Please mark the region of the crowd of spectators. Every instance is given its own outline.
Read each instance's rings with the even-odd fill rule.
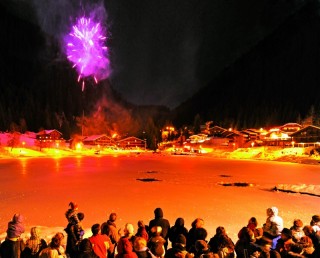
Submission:
[[[165,217],[161,208],[155,208],[154,217],[146,224],[140,219],[136,227],[128,222],[121,231],[117,226],[117,213],[111,213],[107,221],[100,224],[96,223],[91,228],[91,236],[85,238],[82,223],[85,214],[78,211],[78,205],[71,201],[65,215],[68,222],[64,232],[57,232],[48,243],[42,238],[38,227],[32,227],[28,239],[24,239],[20,236],[25,233],[24,220],[22,214],[14,214],[12,220],[8,223],[6,239],[0,244],[0,258],[104,258],[228,258],[312,258],[320,258],[320,215],[310,216],[310,222],[305,224],[298,218],[294,220],[290,228],[284,228],[282,219],[278,214],[277,207],[271,207],[266,210],[266,219],[260,227],[255,217],[249,218],[247,225],[239,229],[238,238],[235,243],[228,235],[226,229],[222,226],[217,227],[215,235],[209,237],[203,218],[195,218],[190,229],[186,228],[183,218],[178,217],[172,227]]]

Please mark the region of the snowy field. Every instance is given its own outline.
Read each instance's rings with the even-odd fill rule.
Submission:
[[[84,212],[85,216],[83,223],[86,230],[86,237],[91,235],[90,228],[92,224],[105,222],[111,212],[116,212],[118,216],[117,226],[122,228],[127,221],[135,226],[141,218],[147,225],[154,216],[152,211],[160,206],[172,226],[178,217],[184,217],[186,227],[190,229],[192,221],[198,217],[204,218],[209,240],[214,235],[216,227],[224,226],[232,239],[236,241],[238,232],[247,222],[250,217],[255,216],[261,226],[265,221],[267,207],[278,206],[280,216],[284,219],[284,227],[290,227],[294,219],[299,218],[308,225],[313,214],[320,214],[319,204],[320,187],[319,166],[313,165],[279,162],[221,159],[204,156],[183,156],[151,154],[130,155],[53,158],[34,158],[0,159],[0,239],[4,240],[7,224],[14,214],[19,212],[25,216],[26,232],[23,237],[28,237],[30,228],[34,226],[41,226],[42,236],[48,240],[58,231],[62,231],[67,222],[64,215],[70,201],[78,203],[80,211]],[[275,187],[281,190],[289,190],[295,192],[271,191]]]

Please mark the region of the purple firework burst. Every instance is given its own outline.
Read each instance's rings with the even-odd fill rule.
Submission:
[[[91,20],[84,17],[79,18],[76,23],[76,24],[72,26],[72,31],[65,37],[66,49],[67,56],[68,60],[72,62],[78,73],[78,83],[82,78],[82,91],[84,88],[84,78],[91,76],[93,77],[96,83],[100,80],[108,77],[110,72],[109,61],[107,54],[107,47],[105,46],[106,36],[102,35],[105,31],[104,28],[99,24],[101,23],[96,23]]]

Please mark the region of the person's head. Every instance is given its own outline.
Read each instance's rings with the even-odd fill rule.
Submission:
[[[186,247],[186,241],[187,243],[186,238],[183,234],[179,234],[176,239],[176,244],[178,244],[184,247],[185,245]]]
[[[299,219],[294,219],[293,224],[293,228],[296,230],[302,230],[303,224],[303,222]]]
[[[57,235],[57,233],[52,239],[50,244],[51,248],[56,249],[58,249],[61,244],[61,240]]]
[[[30,239],[36,239],[40,237],[40,231],[38,227],[32,227],[30,230]]]
[[[204,225],[204,220],[201,218],[196,218],[192,223],[192,225],[191,223],[192,228],[202,228]]]
[[[77,214],[77,216],[80,222],[81,221],[84,219],[84,213],[80,212]]]
[[[206,229],[202,227],[200,228],[196,228],[194,232],[195,234],[195,239],[198,240],[206,240],[208,234]]]
[[[136,237],[134,241],[134,249],[135,251],[139,251],[145,249],[146,245],[147,247],[147,242],[145,238],[140,237]]]
[[[244,227],[239,231],[238,236],[238,238],[244,241],[245,242],[249,243],[250,242],[254,242],[255,240],[254,232],[249,228],[248,227]]]
[[[251,217],[248,222],[248,226],[251,228],[256,228],[258,225],[257,219],[255,217]]]
[[[155,218],[163,218],[163,210],[162,209],[158,207],[158,209],[157,207],[154,211]]]
[[[141,220],[139,220],[137,224],[138,226],[138,228],[145,228],[145,225],[143,221]]]
[[[206,241],[202,240],[197,240],[195,243],[195,248],[198,253],[204,252],[208,250],[208,245]]]
[[[216,228],[216,235],[226,235],[226,231],[224,227],[220,226]]]
[[[184,219],[180,217],[176,219],[175,224],[176,227],[184,227]]]
[[[130,236],[134,234],[134,228],[132,224],[128,223],[126,223],[124,229],[124,235],[126,236]]]
[[[292,238],[292,232],[291,230],[287,228],[283,228],[283,230],[281,232],[281,239],[282,239],[286,241]]]
[[[311,220],[310,225],[313,226],[318,225],[319,227],[320,223],[320,215],[313,215]]]
[[[117,214],[116,213],[112,213],[109,215],[109,219],[111,222],[115,222],[117,218]]]
[[[97,224],[92,225],[91,229],[92,233],[94,236],[98,234],[99,234],[99,233],[101,229],[100,224],[96,223]]]
[[[55,237],[59,238],[61,241],[61,243],[64,238],[64,234],[61,232],[57,232],[55,235]]]
[[[276,207],[270,207],[272,208],[268,208],[267,211],[267,215],[268,217],[273,216],[277,216],[278,214],[278,208]]]

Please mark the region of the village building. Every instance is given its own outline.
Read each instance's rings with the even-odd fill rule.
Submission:
[[[117,147],[124,149],[138,149],[136,148],[142,149],[146,149],[146,140],[143,140],[136,137],[131,136],[117,141]]]
[[[96,146],[107,147],[114,147],[116,144],[114,140],[110,137],[109,137],[105,134],[102,134],[98,135],[92,135],[84,137],[84,138],[82,141],[84,145]]]

